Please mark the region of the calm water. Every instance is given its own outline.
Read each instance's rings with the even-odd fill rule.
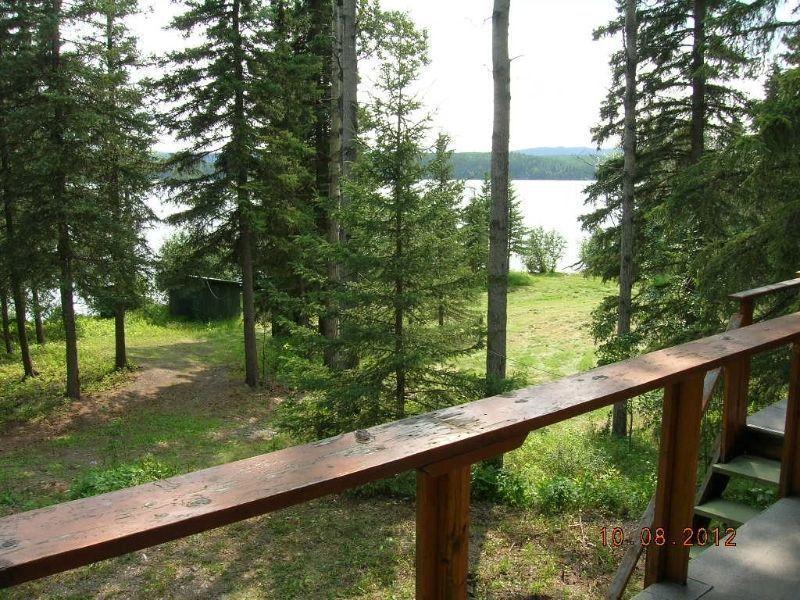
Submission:
[[[588,210],[584,207],[585,195],[582,190],[591,182],[585,181],[518,180],[513,182],[522,210],[526,227],[541,226],[548,230],[554,229],[563,235],[568,243],[566,253],[558,265],[559,270],[566,271],[578,261],[581,242],[586,236],[580,229],[579,217]],[[480,189],[482,181],[467,181],[468,192]],[[514,256],[511,265],[512,269],[522,270],[522,263]]]
[[[566,253],[559,265],[559,270],[566,270],[578,261],[580,245],[584,235],[580,228],[578,217],[585,211],[583,190],[590,182],[582,181],[537,181],[522,180],[513,182],[521,204],[526,225],[530,227],[541,226],[547,229],[554,229],[566,237],[568,244]],[[154,252],[158,251],[166,238],[172,233],[173,228],[163,223],[152,227],[147,234],[148,241]],[[159,197],[153,195],[148,204],[160,218],[164,218],[175,210],[171,205],[163,203]],[[467,195],[480,188],[481,181],[467,181]],[[521,269],[523,265],[515,258],[511,268]]]

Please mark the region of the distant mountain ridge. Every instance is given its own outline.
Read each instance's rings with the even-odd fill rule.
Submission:
[[[529,156],[606,156],[617,151],[610,148],[576,147],[535,147],[517,150],[515,152]]]
[[[510,153],[509,175],[512,180],[582,180],[587,181],[596,179],[597,165],[615,150],[600,150],[575,147],[565,148],[534,148]],[[452,162],[454,178],[461,180],[480,180],[489,175],[492,155],[488,152],[457,152],[453,154]],[[201,173],[211,173],[217,155],[211,154],[205,157],[202,165],[198,165]],[[155,154],[162,160],[170,158],[170,153],[160,152]],[[433,155],[427,154],[422,158],[424,163],[429,162]]]

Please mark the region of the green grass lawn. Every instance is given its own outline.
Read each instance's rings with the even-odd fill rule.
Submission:
[[[76,404],[60,397],[62,344],[55,342],[34,351],[40,379],[20,383],[17,364],[0,361],[0,430],[4,441],[0,454],[0,516],[267,452],[292,444],[292,440],[272,427],[271,413],[285,392],[279,389],[252,392],[244,386],[238,364],[242,333],[235,322],[201,327],[138,317],[131,318],[129,329],[130,354],[141,369],[135,374],[114,375],[112,322],[86,318],[81,325],[82,374],[88,395]],[[414,598],[414,503],[401,485],[394,494],[376,494],[374,489],[328,498],[8,590],[8,598]],[[642,433],[630,441],[612,441],[604,433],[608,409],[531,434],[523,447],[505,457],[508,475],[501,482],[507,502],[491,503],[477,498],[472,507],[471,582],[475,598],[596,598],[602,596],[621,553],[601,546],[599,528],[620,525],[634,519],[652,491],[655,463],[653,439]],[[514,287],[509,300],[509,368],[532,384],[593,367],[592,341],[585,327],[591,310],[612,287],[574,274],[531,278],[528,285]],[[464,359],[461,368],[480,370],[484,357],[479,353]]]

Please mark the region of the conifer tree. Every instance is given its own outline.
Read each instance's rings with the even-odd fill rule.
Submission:
[[[386,31],[378,53],[380,64],[375,96],[365,115],[369,132],[362,140],[362,148],[350,179],[345,184],[351,202],[340,212],[341,223],[348,233],[345,249],[347,270],[358,276],[346,281],[340,342],[358,357],[357,365],[335,372],[325,386],[317,432],[324,433],[374,424],[412,412],[425,411],[469,394],[463,381],[446,365],[449,359],[474,348],[479,339],[477,317],[464,306],[464,274],[461,244],[441,244],[439,235],[457,236],[457,186],[436,181],[424,184],[423,143],[428,127],[413,89],[427,60],[427,41],[403,13],[386,14]],[[440,140],[440,153],[434,169],[440,179],[446,177],[448,151]],[[445,313],[441,323],[438,317],[441,306]],[[450,309],[454,318],[446,318]]]
[[[163,123],[189,148],[176,154],[171,163],[180,172],[191,175],[171,179],[166,183],[175,202],[188,207],[172,219],[175,223],[189,224],[199,246],[209,250],[221,244],[234,249],[241,274],[243,294],[245,369],[246,383],[252,387],[258,385],[259,378],[256,331],[254,254],[257,221],[253,187],[261,167],[259,153],[264,151],[263,138],[265,124],[259,111],[265,104],[264,89],[273,79],[264,69],[264,45],[261,35],[270,28],[265,3],[260,0],[211,0],[200,2],[186,0],[186,11],[172,21],[173,29],[188,34],[199,29],[205,30],[205,37],[194,46],[171,53],[166,64],[170,70],[159,83],[164,100],[175,106],[164,116]],[[204,159],[211,163],[210,172],[197,174],[196,167]]]
[[[36,375],[30,352],[27,332],[25,278],[26,269],[31,250],[23,231],[20,217],[21,205],[30,198],[25,198],[26,185],[30,175],[25,154],[30,148],[30,109],[36,90],[31,73],[35,71],[35,58],[32,39],[33,15],[32,6],[27,2],[22,1],[0,7],[0,193],[3,211],[5,231],[5,242],[3,253],[14,307],[17,337],[24,376],[29,377]]]
[[[39,40],[43,49],[44,63],[42,82],[46,91],[37,106],[40,116],[35,122],[41,127],[35,144],[37,156],[33,166],[35,179],[44,182],[43,198],[32,217],[36,219],[40,229],[56,240],[55,261],[58,266],[62,318],[65,336],[67,384],[66,393],[71,398],[80,398],[77,332],[75,314],[75,290],[82,259],[92,258],[81,254],[81,249],[89,247],[91,238],[99,231],[98,210],[101,205],[91,170],[98,159],[93,127],[98,117],[94,93],[98,75],[97,68],[89,63],[80,46],[81,39],[65,41],[62,30],[73,25],[78,20],[84,21],[96,14],[95,4],[87,0],[63,6],[62,0],[49,0],[44,3],[39,31]]]
[[[480,275],[482,279],[481,283],[485,284],[489,255],[489,231],[491,219],[491,182],[487,174],[484,180],[480,191],[472,196],[462,211],[462,218],[465,238],[464,242],[468,251],[468,262],[473,272]],[[525,226],[521,206],[512,183],[509,183],[508,252],[509,261],[512,255],[520,255],[524,252],[528,230]]]
[[[476,289],[475,280],[469,265],[468,252],[460,222],[460,206],[462,202],[464,183],[453,178],[452,159],[453,151],[449,149],[449,137],[440,133],[436,142],[433,158],[427,167],[430,179],[428,186],[426,202],[430,204],[433,214],[429,229],[436,234],[430,239],[431,251],[430,255],[434,273],[438,275],[437,280],[432,281],[431,290],[436,301],[436,317],[440,326],[444,327],[446,320],[461,318],[467,310],[467,302],[474,297]]]
[[[735,80],[755,75],[775,31],[784,26],[775,19],[776,1],[743,3],[732,0],[710,3],[699,0],[673,0],[640,8],[637,46],[639,67],[636,106],[636,208],[634,218],[633,284],[638,293],[632,298],[631,332],[623,337],[618,335],[619,297],[609,297],[595,313],[594,332],[601,345],[602,361],[614,361],[642,349],[672,344],[719,330],[721,323],[719,312],[703,298],[700,276],[704,251],[723,241],[720,227],[727,204],[715,201],[704,181],[703,164],[740,134],[748,119],[748,100],[738,88]],[[607,223],[619,223],[622,205],[623,157],[615,157],[600,166],[597,182],[587,188],[595,210],[584,218],[584,226],[593,233],[590,270],[611,280],[620,277],[620,228]],[[613,86],[601,110],[601,122],[594,132],[598,144],[623,135],[624,115],[621,101],[625,96],[626,52],[620,51],[612,57]],[[612,35],[624,31],[625,2],[619,2],[619,16],[597,35]]]
[[[137,55],[136,42],[126,30],[125,19],[137,12],[137,0],[104,0],[98,3],[98,22],[94,23],[99,41],[87,46],[87,52],[98,60],[95,96],[99,117],[94,126],[95,134],[98,140],[98,159],[93,165],[93,179],[97,181],[97,191],[101,205],[98,235],[91,236],[89,246],[93,259],[86,269],[83,289],[101,313],[113,314],[115,321],[115,368],[119,371],[128,367],[125,330],[126,310],[139,306],[146,290],[146,269],[149,251],[143,235],[144,228],[154,217],[144,200],[152,186],[155,167],[151,152],[153,137],[153,124],[146,107],[143,87],[131,81],[132,71],[142,63]]]

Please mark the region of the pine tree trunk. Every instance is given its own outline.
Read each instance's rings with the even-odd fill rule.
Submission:
[[[67,380],[66,385],[66,395],[71,398],[80,399],[80,388],[76,325],[74,303],[74,279],[72,265],[72,253],[70,237],[66,220],[62,218],[58,228],[58,237],[57,250],[60,267],[60,293],[62,312],[62,318],[65,334],[65,353]],[[63,187],[59,187],[62,194],[55,196],[63,198]]]
[[[328,196],[330,208],[326,219],[327,231],[327,240],[332,248],[338,246],[340,228],[338,220],[330,213],[341,207],[340,186],[342,137],[341,122],[341,51],[342,41],[338,1],[333,6],[332,20],[333,38],[330,60],[330,125],[328,149]],[[329,260],[327,264],[328,292],[326,299],[326,313],[321,320],[322,333],[328,342],[325,350],[324,362],[330,369],[339,365],[338,353],[333,344],[339,335],[338,307],[332,296],[333,291],[338,287],[340,280],[340,266],[335,260]]]
[[[339,0],[342,2],[340,15],[342,43],[341,59],[342,63],[341,83],[341,124],[342,130],[341,173],[344,178],[348,178],[357,156],[357,141],[358,123],[357,119],[358,107],[357,93],[358,89],[358,77],[356,15],[357,0]],[[342,193],[342,205],[347,207],[348,201],[346,194]],[[342,232],[342,236],[346,238],[346,232]]]
[[[37,343],[43,346],[46,342],[46,337],[43,322],[38,290],[34,287],[32,290],[32,306],[34,318],[35,328]]]
[[[508,51],[508,35],[510,0],[495,0],[493,13],[492,46],[494,88],[494,118],[491,165],[491,201],[490,244],[488,271],[488,305],[487,322],[488,326],[486,370],[488,391],[491,395],[506,376],[507,295],[509,263],[508,259],[509,183],[509,140],[510,118],[510,63]]]
[[[74,281],[72,264],[73,256],[66,206],[66,176],[60,156],[65,148],[63,129],[65,117],[61,99],[57,98],[50,132],[54,149],[59,155],[53,179],[53,203],[60,211],[58,222],[57,252],[60,270],[60,290],[63,324],[65,332],[65,353],[67,380],[66,385],[66,396],[75,399],[80,399],[80,388],[76,326],[74,304]],[[54,20],[51,42],[51,76],[57,91],[63,94],[63,76],[61,72],[61,40],[60,36],[61,0],[52,0],[52,16]]]
[[[25,378],[37,376],[31,357],[27,333],[25,292],[21,282],[20,271],[20,257],[17,253],[20,246],[16,238],[15,218],[12,194],[13,193],[6,184],[9,178],[10,160],[7,140],[4,135],[0,140],[0,167],[3,173],[3,182],[2,191],[5,221],[6,239],[11,250],[9,258],[9,273],[17,327],[17,336],[22,364]]]
[[[113,257],[114,287],[115,305],[114,309],[115,321],[115,367],[118,372],[128,368],[125,325],[126,310],[125,305],[123,275],[123,249],[115,246]],[[112,208],[112,212],[115,222],[120,223],[122,219],[123,208],[120,189],[119,173],[120,167],[117,158],[116,151],[113,151],[111,168],[108,179],[109,204]],[[114,44],[114,25],[115,17],[114,6],[110,4],[107,8],[106,21],[106,42],[107,60],[106,67],[109,78],[113,80],[118,70],[113,58]],[[116,106],[116,90],[112,87],[111,94],[111,105]],[[112,116],[111,124],[113,129],[116,125],[116,118]]]
[[[256,387],[259,383],[259,372],[257,342],[255,324],[255,309],[254,272],[252,250],[252,236],[249,225],[246,219],[240,219],[240,264],[242,277],[245,359],[246,382],[249,387]]]
[[[0,290],[0,311],[2,314],[2,332],[5,349],[6,354],[10,355],[13,354],[13,348],[11,338],[10,324],[8,306],[8,302],[6,290]]]
[[[395,322],[394,326],[395,346],[395,359],[397,366],[395,371],[396,381],[396,393],[395,397],[396,407],[396,419],[405,418],[406,376],[404,353],[405,349],[404,328],[404,315],[403,296],[405,292],[404,278],[400,274],[395,281],[394,299],[395,303]],[[394,195],[395,213],[394,217],[395,223],[394,235],[395,239],[395,255],[392,261],[396,264],[402,264],[404,256],[403,217],[401,206],[400,190],[395,186]],[[400,121],[398,117],[398,145],[400,138]]]
[[[625,9],[625,72],[626,84],[624,102],[624,123],[623,146],[624,160],[623,175],[619,299],[617,332],[619,337],[627,336],[631,331],[633,272],[634,214],[636,163],[636,128],[638,45],[637,0],[626,0]],[[615,436],[624,437],[627,433],[627,402],[620,402],[613,406],[612,432]]]
[[[706,0],[693,0],[693,36],[692,59],[692,86],[691,109],[691,143],[690,164],[697,164],[705,151],[706,103],[706,85],[707,77],[704,71],[706,46],[705,33],[707,13]]]
[[[253,251],[254,240],[249,209],[247,154],[247,146],[245,139],[246,118],[244,103],[244,53],[240,30],[240,0],[233,0],[233,26],[235,34],[234,44],[236,61],[234,74],[238,84],[235,95],[234,116],[232,143],[236,150],[237,169],[236,176],[239,217],[239,248],[243,298],[243,317],[246,384],[251,387],[259,386],[259,366],[256,331]]]
[[[123,305],[119,304],[115,308],[115,366],[116,370],[121,371],[128,368],[128,364],[126,348],[126,340],[125,323],[126,311]]]

